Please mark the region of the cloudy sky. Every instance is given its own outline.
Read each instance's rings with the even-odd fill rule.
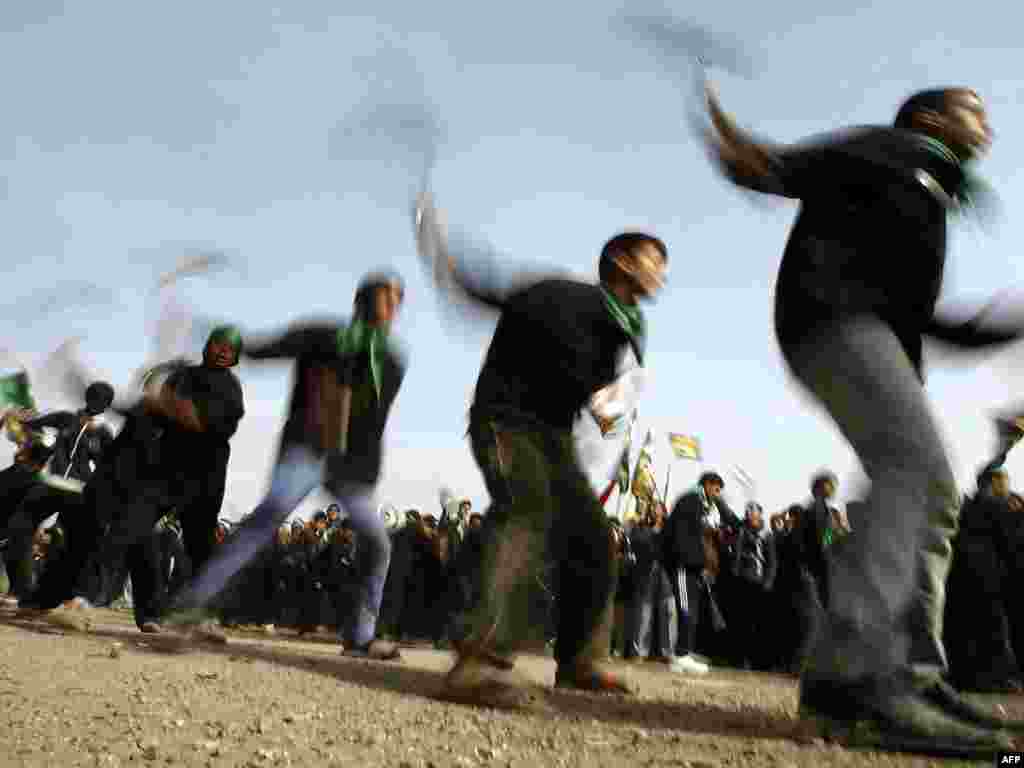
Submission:
[[[771,304],[775,273],[795,205],[753,201],[718,179],[685,128],[690,89],[684,72],[626,39],[612,20],[622,7],[609,1],[497,4],[366,2],[60,2],[40,0],[0,8],[0,70],[4,86],[0,141],[0,234],[8,302],[2,342],[34,367],[67,336],[83,335],[82,353],[117,385],[146,357],[151,284],[191,248],[219,249],[236,257],[239,269],[180,284],[181,295],[202,313],[231,318],[250,330],[272,330],[303,313],[347,313],[355,283],[367,269],[390,264],[408,277],[407,304],[397,329],[411,351],[411,369],[390,422],[382,501],[432,507],[442,483],[482,504],[487,498],[463,437],[468,400],[489,335],[487,327],[449,334],[416,259],[407,212],[423,158],[408,143],[376,131],[365,115],[388,115],[388,105],[433,105],[444,124],[432,185],[453,226],[489,241],[511,258],[589,275],[603,240],[623,228],[648,228],[663,237],[671,251],[671,284],[649,312],[651,383],[641,409],[639,431],[657,430],[655,461],[661,482],[668,465],[667,430],[699,435],[709,468],[742,467],[756,479],[758,496],[772,511],[804,497],[810,472],[828,464],[850,488],[858,465],[831,425],[794,390],[784,371],[771,329]],[[851,4],[837,0],[762,4],[725,0],[702,8],[695,20],[743,44],[755,68],[754,78],[718,77],[724,105],[760,134],[785,142],[845,124],[888,121],[911,89],[950,83],[974,85],[988,102],[998,142],[982,169],[1003,196],[1004,218],[990,235],[955,227],[943,300],[969,307],[1020,281],[1018,201],[1024,200],[1024,139],[1012,128],[1021,118],[1017,26],[999,3],[977,0],[970,14],[947,12],[933,2]],[[987,410],[1013,400],[1022,373],[1011,352],[996,361],[933,359],[928,385],[965,487],[992,444]],[[242,365],[248,412],[234,441],[227,516],[251,509],[263,492],[290,381],[287,367]],[[691,484],[702,466],[682,462],[673,467],[673,492]],[[1011,472],[1024,466],[1023,455],[1010,459]]]

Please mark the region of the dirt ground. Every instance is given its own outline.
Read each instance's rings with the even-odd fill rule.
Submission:
[[[271,638],[254,631],[232,630],[229,646],[176,651],[164,641],[139,634],[125,611],[98,611],[92,634],[77,634],[40,622],[17,620],[11,610],[0,610],[0,766],[157,766],[268,768],[275,766],[390,766],[406,768],[576,766],[776,767],[957,765],[962,763],[849,751],[818,742],[800,743],[795,719],[796,687],[791,677],[718,670],[701,679],[679,677],[660,665],[632,665],[629,672],[641,691],[637,699],[551,691],[544,699],[548,711],[527,714],[475,709],[432,699],[451,660],[448,654],[425,648],[406,648],[400,665],[341,658],[330,636],[304,641],[285,631]],[[539,683],[551,683],[554,671],[552,659],[534,656],[520,659],[521,671]],[[1016,716],[1024,716],[1024,697],[986,697],[985,702]]]

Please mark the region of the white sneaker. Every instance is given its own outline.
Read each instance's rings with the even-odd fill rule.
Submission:
[[[681,657],[677,657],[672,660],[669,665],[672,672],[680,674],[701,675],[707,674],[710,669],[709,665],[702,663],[689,654]]]

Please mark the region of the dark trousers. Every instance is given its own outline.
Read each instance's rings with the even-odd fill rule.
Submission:
[[[683,568],[677,570],[672,584],[675,598],[678,621],[678,631],[676,645],[676,655],[684,656],[697,650],[697,633],[701,618],[703,605],[705,598],[705,589],[701,568]]]
[[[66,505],[75,505],[79,495],[61,491],[40,483],[28,491],[9,519],[7,525],[8,546],[5,558],[10,581],[10,592],[20,598],[27,596],[32,587],[33,573],[32,548],[35,531],[40,524],[52,515],[60,513]]]
[[[609,521],[588,479],[577,464],[572,434],[533,424],[526,426],[474,418],[470,431],[472,451],[493,501],[484,543],[481,597],[469,622],[469,645],[480,644],[509,655],[522,649],[529,638],[531,597],[543,571],[546,552],[557,565],[559,604],[555,658],[560,665],[589,662],[608,657],[616,580]]]
[[[738,668],[750,667],[760,669],[766,668],[765,640],[770,629],[769,594],[762,586],[737,577],[732,583],[729,625],[732,636],[734,656],[733,661]]]

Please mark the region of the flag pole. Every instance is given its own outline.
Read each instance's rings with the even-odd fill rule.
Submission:
[[[674,462],[672,458],[669,459],[663,496],[663,502],[667,508],[668,498],[668,492],[672,466]]]

